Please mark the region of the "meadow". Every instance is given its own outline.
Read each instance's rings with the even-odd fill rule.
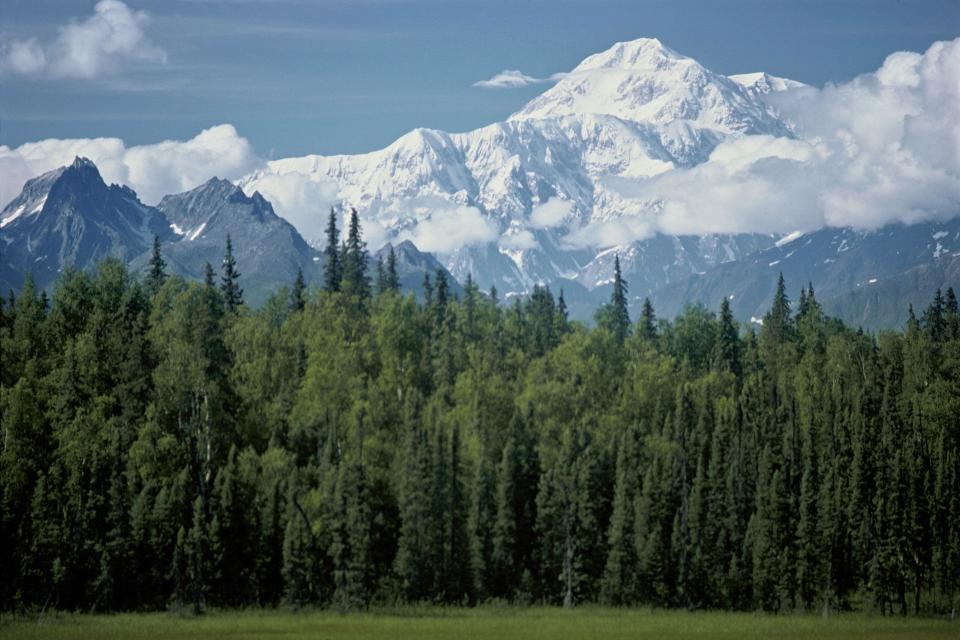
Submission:
[[[528,640],[575,639],[607,640],[660,639],[672,640],[777,638],[782,639],[909,639],[911,640],[960,638],[960,622],[934,618],[842,614],[825,617],[814,615],[779,615],[720,612],[696,612],[638,609],[583,608],[572,610],[553,608],[524,609],[485,607],[475,609],[441,608],[390,609],[348,614],[320,610],[295,612],[279,610],[213,612],[195,618],[163,613],[123,614],[110,615],[52,614],[30,618],[5,616],[0,623],[0,637],[12,639],[77,640],[122,638],[131,640],[175,638],[180,639],[235,638],[315,639],[334,638],[346,640],[383,638],[424,640],[450,638],[474,640],[516,638]]]

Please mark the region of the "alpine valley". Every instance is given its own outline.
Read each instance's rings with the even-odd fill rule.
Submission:
[[[269,202],[271,182],[287,177],[330,186],[343,210],[355,207],[376,238],[394,244],[405,288],[416,290],[423,274],[442,268],[461,283],[470,275],[483,288],[495,287],[504,298],[528,295],[538,283],[562,291],[573,317],[588,320],[595,308],[609,297],[614,258],[619,256],[634,312],[647,296],[661,315],[671,316],[690,302],[716,308],[725,297],[740,320],[750,321],[768,307],[781,271],[791,293],[810,283],[830,313],[870,329],[900,326],[906,318],[905,302],[928,301],[938,287],[960,287],[960,219],[870,230],[830,227],[787,235],[762,233],[678,235],[642,231],[663,204],[635,196],[629,185],[673,170],[697,167],[724,141],[750,136],[794,139],[794,126],[780,115],[771,97],[783,91],[803,91],[806,85],[762,73],[728,76],[715,73],[653,39],[637,39],[591,56],[506,120],[464,134],[417,128],[383,149],[361,155],[313,156],[273,160],[235,183],[214,178],[188,192],[164,197],[156,206],[145,205],[130,188],[105,184],[93,163],[83,159],[28,181],[21,194],[0,212],[0,287],[18,289],[28,271],[45,287],[66,267],[89,268],[106,255],[118,256],[139,271],[145,267],[154,234],[159,237],[171,270],[199,279],[206,262],[218,265],[229,233],[251,303],[260,302],[273,287],[291,283],[300,269],[309,282],[320,283],[323,259],[315,238],[305,238]]]

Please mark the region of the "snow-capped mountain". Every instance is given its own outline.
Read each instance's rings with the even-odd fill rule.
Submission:
[[[385,229],[387,239],[418,238],[418,228],[434,228],[451,219],[459,221],[456,239],[424,248],[434,252],[459,280],[471,273],[481,286],[495,285],[504,294],[528,292],[533,284],[572,280],[594,289],[610,277],[611,247],[639,270],[626,272],[643,290],[655,290],[675,278],[689,275],[773,243],[768,236],[715,236],[681,239],[656,236],[637,242],[616,237],[616,224],[643,228],[658,213],[659,202],[639,199],[623,186],[624,181],[642,180],[677,167],[690,167],[706,160],[717,144],[731,136],[751,134],[792,135],[789,128],[760,96],[763,91],[786,89],[797,83],[761,74],[730,78],[713,72],[651,38],[616,44],[608,50],[589,57],[557,83],[505,121],[462,134],[417,128],[384,149],[360,155],[310,156],[277,160],[239,182],[244,188],[269,190],[269,181],[277,176],[293,176],[313,182],[335,185],[339,198]],[[539,216],[542,206],[552,210],[553,216]]]
[[[46,287],[66,265],[86,269],[109,255],[128,261],[148,250],[155,235],[167,240],[173,235],[162,214],[154,208],[141,203],[134,192],[126,186],[106,185],[95,165],[87,159],[77,158],[70,166],[60,168],[28,181],[20,195],[7,205],[0,214],[0,279],[6,287],[19,288],[24,273],[31,272],[38,286]]]
[[[657,39],[640,39],[629,42],[618,43],[606,51],[589,56],[554,86],[521,109],[511,119],[541,119],[589,113],[611,115],[624,120],[648,123],[666,127],[679,121],[699,128],[716,130],[727,134],[735,132],[783,135],[787,131],[776,116],[746,93],[742,84],[734,79],[713,73],[691,58],[683,56],[664,45]]]

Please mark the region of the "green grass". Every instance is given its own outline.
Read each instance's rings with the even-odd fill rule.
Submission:
[[[81,639],[85,640],[186,638],[207,639],[360,639],[423,640],[438,639],[471,640],[518,638],[534,640],[561,639],[621,640],[634,639],[747,639],[760,638],[795,639],[910,639],[960,639],[960,622],[931,618],[891,617],[845,614],[825,618],[812,615],[779,616],[741,613],[660,611],[586,608],[571,611],[551,608],[521,609],[486,607],[477,609],[409,608],[358,613],[263,611],[233,612],[213,612],[200,617],[181,617],[163,613],[104,615],[47,614],[42,618],[4,618],[0,624],[0,638]]]

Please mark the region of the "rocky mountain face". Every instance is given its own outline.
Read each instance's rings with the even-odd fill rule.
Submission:
[[[38,286],[47,287],[67,265],[87,269],[109,255],[129,262],[150,248],[154,235],[168,242],[174,235],[162,214],[154,208],[141,203],[133,191],[123,186],[105,185],[94,163],[78,157],[72,165],[52,171],[27,182],[22,192],[0,212],[0,285],[6,289],[19,289],[24,274],[31,272]]]
[[[308,283],[320,286],[324,256],[302,238],[293,226],[275,213],[271,204],[258,192],[249,197],[233,183],[215,178],[188,192],[164,197],[156,208],[142,204],[130,188],[105,184],[93,162],[79,157],[71,166],[58,169],[27,182],[21,194],[0,213],[0,288],[18,290],[29,272],[39,287],[48,289],[61,271],[68,267],[88,269],[107,256],[119,257],[136,273],[146,268],[155,234],[161,241],[161,250],[170,272],[201,280],[207,261],[219,272],[229,234],[247,301],[255,306],[281,286],[291,284],[301,269]],[[420,293],[425,271],[433,277],[442,266],[433,256],[419,251],[411,242],[396,245],[397,267],[403,289]],[[452,276],[448,274],[454,294],[461,289]],[[370,272],[373,276],[376,255],[371,255]],[[385,260],[388,248],[380,250]]]
[[[769,308],[778,277],[782,272],[789,295],[797,296],[801,288],[811,283],[826,312],[867,328],[899,327],[906,320],[909,303],[922,310],[937,289],[952,286],[960,291],[960,217],[945,222],[889,225],[874,231],[859,231],[847,228],[824,228],[811,233],[786,236],[772,246],[740,260],[721,264],[705,272],[678,281],[653,293],[652,300],[659,313],[671,318],[686,303],[701,303],[715,310],[725,296],[740,319],[758,321]]]
[[[199,279],[203,274],[207,261],[217,269],[222,261],[228,235],[231,239],[234,253],[248,300],[256,304],[270,294],[279,284],[291,284],[301,269],[307,281],[320,281],[322,256],[316,249],[310,247],[290,223],[276,215],[271,204],[258,192],[248,197],[240,188],[226,180],[213,178],[201,186],[184,193],[165,196],[157,206],[178,238],[163,250],[175,269],[184,275]]]

